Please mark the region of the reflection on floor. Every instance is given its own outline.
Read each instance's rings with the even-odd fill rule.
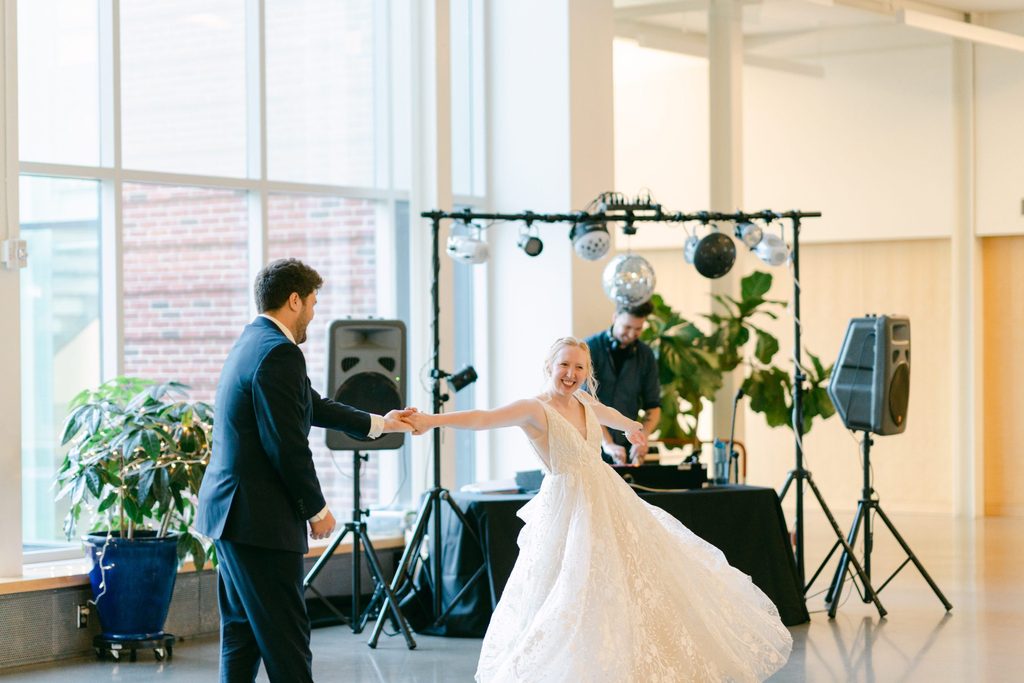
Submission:
[[[907,565],[879,596],[890,615],[881,621],[872,605],[862,603],[856,592],[846,587],[836,620],[828,620],[820,594],[808,599],[812,622],[792,629],[796,647],[786,667],[772,678],[773,682],[810,681],[946,681],[995,682],[1024,680],[1024,647],[1019,642],[1024,626],[1024,519],[993,518],[963,522],[943,516],[900,515],[889,511],[892,520],[955,608],[948,614],[912,565]],[[342,626],[313,631],[315,680],[378,683],[472,681],[480,640],[416,637],[420,647],[409,652],[400,638],[383,639],[375,651],[365,646],[366,634],[355,636]],[[217,680],[217,642],[213,640],[180,642],[171,662],[158,663],[142,656],[138,662],[117,664],[82,660],[7,672],[6,680],[38,683],[73,679],[96,681],[178,681]],[[820,512],[809,506],[807,513],[807,576],[812,575],[834,540]],[[885,528],[877,528],[872,573],[879,585],[905,558]],[[839,515],[844,529],[852,515]],[[831,576],[835,560],[823,574]],[[812,594],[825,586],[815,585]]]

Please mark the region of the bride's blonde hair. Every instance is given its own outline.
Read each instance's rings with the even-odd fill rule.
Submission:
[[[552,365],[555,358],[561,349],[568,347],[574,347],[582,350],[586,357],[586,393],[596,400],[598,399],[596,394],[598,385],[594,372],[594,368],[589,347],[585,341],[572,337],[563,337],[556,340],[550,348],[544,363],[543,369],[545,378],[550,379],[552,372]]]

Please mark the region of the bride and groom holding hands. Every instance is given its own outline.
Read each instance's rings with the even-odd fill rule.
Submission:
[[[646,447],[644,426],[598,401],[590,348],[585,341],[569,337],[556,339],[544,361],[540,393],[491,410],[470,410],[433,415],[406,408],[378,417],[319,396],[310,386],[300,349],[323,281],[315,271],[294,258],[272,262],[256,276],[255,295],[261,315],[245,329],[228,356],[217,390],[213,454],[201,488],[197,529],[214,539],[220,561],[221,681],[254,680],[261,659],[272,681],[312,681],[311,654],[302,583],[307,536],[327,538],[336,524],[319,488],[307,439],[311,424],[372,438],[386,432],[409,431],[419,434],[442,427],[476,430],[517,427],[525,433],[547,473],[540,491],[518,514],[526,523],[518,539],[520,553],[484,637],[476,678],[479,682],[600,681],[762,681],[785,664],[793,642],[773,603],[743,574],[729,565],[723,554],[665,512],[644,502],[601,458],[602,437],[608,429],[623,433],[631,445]]]

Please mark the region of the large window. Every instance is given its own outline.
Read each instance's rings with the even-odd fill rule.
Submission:
[[[172,2],[121,2],[121,95],[123,163],[126,168],[230,176],[246,175],[247,149],[245,30],[245,0],[176,0]]]
[[[382,220],[378,203],[366,200],[350,200],[334,196],[275,194],[270,196],[268,216],[268,258],[296,257],[314,267],[325,280],[319,293],[315,316],[307,331],[307,341],[303,346],[307,361],[307,371],[314,389],[322,395],[326,395],[327,329],[332,320],[343,318],[364,318],[377,314],[376,283],[378,265],[376,255],[376,227]],[[324,430],[315,427],[310,433],[310,445],[325,498],[336,516],[342,519],[344,511],[352,507],[351,457],[340,457],[326,448]],[[361,492],[361,504],[379,503],[378,458],[371,458],[363,469],[364,485]]]
[[[21,272],[22,464],[23,536],[28,551],[37,551],[63,539],[62,520],[67,507],[55,503],[52,483],[60,458],[61,425],[69,400],[84,387],[95,385],[100,378],[100,247],[99,186],[95,181],[23,176],[20,180],[21,236],[26,240],[31,257],[28,268]]]
[[[269,259],[298,257],[319,270],[326,282],[304,352],[313,386],[324,391],[325,326],[332,318],[392,315],[409,307],[396,299],[408,290],[394,286],[393,230],[399,204],[407,201],[412,114],[409,105],[413,7],[410,0],[198,0],[118,3],[101,0],[17,0],[21,233],[30,248],[29,266],[22,274],[20,312],[23,364],[23,537],[27,545],[62,542],[62,509],[53,502],[52,478],[62,456],[59,429],[72,395],[119,374],[185,382],[196,399],[213,401],[219,372],[233,341],[253,315],[252,277]],[[351,493],[348,456],[331,457],[321,432],[312,436],[317,468],[335,513],[343,518]],[[365,503],[391,502],[409,466],[368,467],[364,472]]]
[[[18,24],[18,63],[19,153],[22,160],[68,164],[98,165],[100,156],[99,12],[97,2],[86,0],[22,0],[17,4]]]
[[[163,381],[174,380],[190,384],[192,398],[212,402],[218,374],[229,349],[248,318],[250,289],[247,267],[248,218],[245,191],[149,184],[127,183],[123,186],[123,262],[124,374]]]

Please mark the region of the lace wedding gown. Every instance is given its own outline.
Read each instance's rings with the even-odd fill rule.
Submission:
[[[561,414],[542,402],[548,423],[548,470],[538,494],[518,512],[526,524],[518,539],[520,553],[485,635],[475,680],[484,683],[598,682],[619,683],[677,683],[683,681],[761,681],[784,666],[793,642],[773,603],[741,572],[731,567],[718,549],[696,536],[668,513],[643,501],[599,456],[601,428],[591,408],[585,404],[586,438]]]

